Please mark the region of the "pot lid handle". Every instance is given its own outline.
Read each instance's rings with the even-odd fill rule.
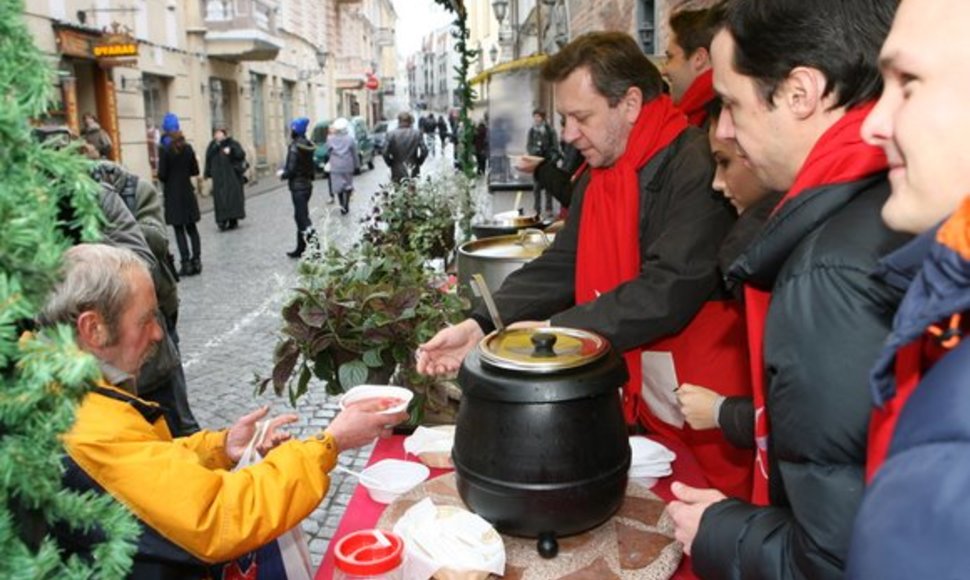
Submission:
[[[553,348],[557,340],[557,336],[555,334],[543,333],[540,332],[533,335],[530,339],[534,347],[533,356],[537,358],[552,358],[557,356]]]
[[[533,245],[532,237],[538,237],[539,241],[538,245],[544,249],[550,246],[551,242],[547,234],[543,230],[536,228],[524,228],[519,231],[519,244],[524,246]]]

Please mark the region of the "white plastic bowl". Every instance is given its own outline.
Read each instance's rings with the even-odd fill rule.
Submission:
[[[401,399],[401,403],[385,410],[380,412],[383,414],[394,414],[405,410],[414,396],[413,392],[405,388],[397,386],[381,385],[359,385],[352,388],[341,397],[339,403],[341,410],[344,410],[348,405],[369,399],[382,398]]]
[[[363,470],[360,482],[366,488],[371,499],[379,503],[388,504],[392,502],[399,496],[407,492],[427,479],[430,474],[429,468],[421,463],[392,459],[386,459],[377,462]]]

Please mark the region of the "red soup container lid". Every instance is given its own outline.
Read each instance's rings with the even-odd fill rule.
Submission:
[[[349,534],[340,539],[337,543],[334,551],[336,568],[347,573],[361,576],[376,575],[392,571],[399,567],[403,560],[403,540],[398,536],[390,532],[380,532],[388,541],[382,543],[376,530],[361,530]]]

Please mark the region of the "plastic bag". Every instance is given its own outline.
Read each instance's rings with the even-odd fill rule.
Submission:
[[[273,541],[246,555],[223,565],[222,580],[309,580],[313,578],[314,572],[306,539],[300,526],[296,526]],[[256,449],[268,431],[269,421],[257,423],[256,431],[234,469],[236,471],[256,463],[261,459]]]

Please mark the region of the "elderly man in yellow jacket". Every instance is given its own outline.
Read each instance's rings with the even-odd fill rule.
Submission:
[[[142,261],[128,250],[93,244],[76,245],[67,252],[64,280],[54,291],[41,315],[41,325],[64,323],[74,328],[78,346],[98,358],[103,376],[78,408],[74,426],[63,438],[67,456],[66,483],[70,488],[109,494],[134,512],[142,525],[132,578],[208,578],[211,566],[251,552],[299,524],[321,502],[329,486],[328,472],[333,468],[340,450],[364,445],[407,417],[406,413],[381,414],[394,400],[365,401],[342,412],[317,436],[300,442],[275,429],[296,420],[295,414],[272,419],[261,452],[268,453],[261,463],[236,471],[231,471],[255,432],[256,423],[268,413],[266,407],[243,417],[226,431],[203,431],[184,438],[172,438],[157,404],[138,399],[133,388],[136,374],[163,334],[155,315],[157,306],[150,273]],[[99,532],[62,529],[54,531],[62,548],[89,558]]]

